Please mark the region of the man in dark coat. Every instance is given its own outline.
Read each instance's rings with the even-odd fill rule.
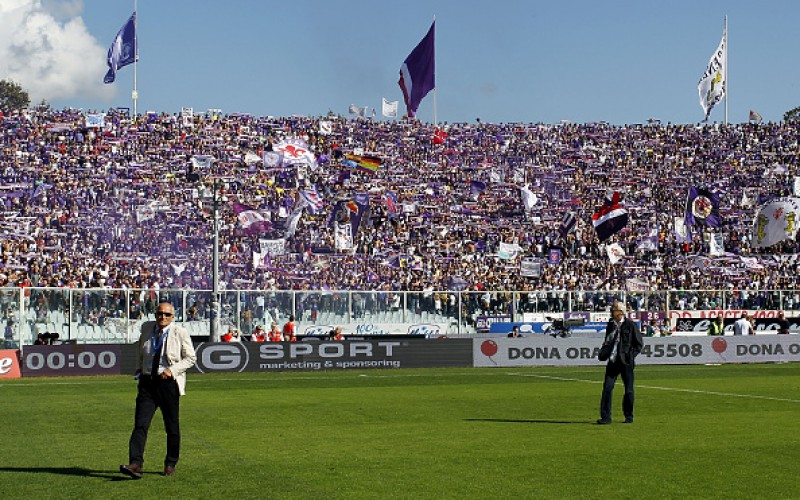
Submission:
[[[607,325],[604,343],[613,345],[613,350],[607,362],[600,406],[600,418],[596,423],[601,424],[611,424],[612,393],[618,376],[621,375],[624,384],[623,411],[626,423],[633,423],[634,413],[634,376],[635,358],[643,348],[643,339],[640,329],[637,324],[625,316],[625,304],[617,302],[612,305],[612,318]]]

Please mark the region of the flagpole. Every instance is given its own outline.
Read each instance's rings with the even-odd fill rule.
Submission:
[[[138,0],[134,0],[134,52],[135,50],[134,59],[134,73],[132,97],[133,103],[133,117],[136,118],[137,114],[137,102],[138,98],[137,83],[137,74],[138,52]]]
[[[433,105],[434,125],[435,129],[438,125],[437,118],[437,106],[436,102],[437,90],[436,86],[434,86],[433,91]],[[433,23],[435,23],[436,18],[434,14],[433,19]],[[434,49],[435,51],[435,46]]]
[[[728,104],[729,100],[728,85],[728,67],[729,63],[728,56],[728,32],[727,34],[728,27],[727,16],[725,16],[724,27],[724,34],[725,40],[724,44],[725,56],[724,78],[725,86],[725,123],[727,126],[728,120]]]

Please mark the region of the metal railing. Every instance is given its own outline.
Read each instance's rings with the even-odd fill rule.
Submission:
[[[336,290],[292,291],[229,290],[221,292],[221,331],[234,327],[246,336],[259,324],[268,328],[273,320],[280,326],[293,314],[303,333],[305,327],[316,325],[346,326],[365,323],[384,324],[438,324],[449,336],[468,336],[477,334],[476,324],[481,317],[502,317],[512,321],[522,321],[526,313],[604,312],[615,301],[624,301],[632,311],[647,311],[668,317],[669,310],[754,309],[800,310],[800,292],[793,290],[738,291],[724,290],[678,290],[635,292],[619,290],[455,291],[449,290],[420,292]],[[208,336],[210,331],[212,291],[207,290],[163,289],[86,289],[25,287],[21,288],[0,288],[0,327],[7,348],[32,344],[40,335],[51,336],[58,334],[58,340],[85,343],[128,343],[138,339],[138,327],[142,322],[153,318],[158,302],[168,300],[175,306],[175,321],[187,327],[194,336]]]

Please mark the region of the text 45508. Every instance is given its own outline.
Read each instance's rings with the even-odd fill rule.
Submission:
[[[660,358],[665,357],[669,358],[680,357],[699,357],[703,355],[703,346],[700,344],[659,344],[653,345],[645,344],[640,354],[650,358]]]

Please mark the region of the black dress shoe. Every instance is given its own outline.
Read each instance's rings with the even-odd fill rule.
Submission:
[[[612,423],[611,419],[601,419],[603,418],[599,419],[595,422],[599,425],[607,425]]]
[[[120,465],[120,472],[134,479],[141,479],[143,476],[142,470],[142,466],[138,464],[129,464],[127,465]]]
[[[632,424],[634,422],[633,418],[626,418],[624,421],[624,423],[628,424]]]
[[[175,474],[175,467],[173,466],[165,466],[162,475],[165,476],[174,476]]]

